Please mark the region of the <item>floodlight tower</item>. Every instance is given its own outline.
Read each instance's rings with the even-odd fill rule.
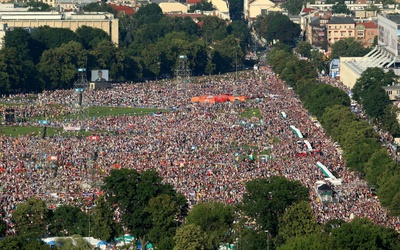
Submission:
[[[74,83],[73,96],[73,112],[77,119],[84,119],[88,118],[88,110],[91,102],[89,98],[88,99],[88,94],[90,90],[89,88],[90,86],[86,76],[86,68],[79,68],[78,71],[78,78],[76,82]]]
[[[186,83],[189,82],[189,79],[191,75],[191,71],[188,64],[188,59],[186,55],[180,55],[178,59],[178,65],[176,69],[175,70],[175,75],[177,83],[182,83],[182,82]]]

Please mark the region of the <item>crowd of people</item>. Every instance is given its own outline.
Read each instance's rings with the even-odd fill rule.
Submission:
[[[175,110],[155,115],[100,117],[76,121],[70,120],[70,124],[84,124],[88,128],[97,128],[93,137],[57,135],[45,138],[29,135],[14,137],[4,135],[0,137],[0,209],[3,218],[8,224],[8,234],[15,234],[15,227],[11,218],[16,205],[33,196],[43,198],[52,209],[61,204],[84,206],[96,195],[100,193],[102,180],[115,168],[130,168],[142,171],[151,169],[158,171],[164,182],[172,184],[178,192],[185,194],[190,206],[211,200],[234,204],[241,202],[246,182],[258,178],[267,178],[274,175],[280,175],[292,180],[300,180],[310,191],[310,204],[319,222],[324,223],[332,219],[341,219],[348,221],[355,217],[366,217],[379,224],[400,230],[399,217],[391,217],[375,197],[371,196],[366,183],[358,175],[348,171],[339,151],[320,126],[316,126],[293,92],[276,76],[268,66],[263,66],[257,71],[243,71],[238,76],[226,75],[200,78],[197,82],[178,83],[171,81],[148,82],[141,84],[118,84],[109,89],[86,92],[83,100],[95,106],[159,108]],[[73,111],[77,96],[72,89],[42,92],[30,108],[24,110],[27,117],[45,113],[55,116]],[[315,163],[320,162],[341,177],[342,183],[332,188],[340,194],[338,202],[322,203],[317,196],[316,183],[327,178]],[[209,104],[191,102],[192,96],[229,94],[245,96],[249,99],[244,102],[232,102]],[[321,154],[310,154],[300,157],[296,155],[299,149],[299,137],[290,129],[291,124],[299,129],[310,143]],[[242,116],[247,110],[260,110],[262,118]],[[50,126],[60,127],[63,123],[53,120]],[[12,102],[14,98],[8,98],[7,102]],[[261,157],[262,152],[269,157]],[[254,160],[250,156],[257,155]]]

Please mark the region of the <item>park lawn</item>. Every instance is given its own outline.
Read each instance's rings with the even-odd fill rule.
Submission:
[[[151,114],[155,112],[167,112],[169,111],[164,109],[150,108],[143,108],[123,107],[90,107],[89,110],[89,117],[113,116],[118,116],[125,115],[129,116],[136,115],[146,115]]]
[[[1,126],[0,129],[0,135],[10,135],[13,137],[15,137],[30,134],[35,136],[39,134],[42,134],[43,130],[43,127],[25,126],[27,127],[15,126]],[[47,130],[47,136],[51,136],[58,133],[58,132],[62,131],[62,128],[57,129],[48,127]]]
[[[243,118],[247,118],[251,119],[251,118],[255,117],[259,119],[262,119],[262,116],[260,110],[257,108],[247,108],[241,113],[241,117]]]

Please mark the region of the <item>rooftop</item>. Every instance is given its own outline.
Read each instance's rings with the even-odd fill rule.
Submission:
[[[332,16],[331,20],[328,21],[327,24],[353,24],[355,23],[354,19],[348,16],[342,17]]]
[[[386,15],[386,18],[396,23],[396,24],[400,24],[400,15],[399,15],[389,14],[391,15]]]

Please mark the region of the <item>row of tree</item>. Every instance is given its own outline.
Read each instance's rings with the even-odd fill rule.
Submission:
[[[195,75],[225,72],[231,70],[238,64],[242,64],[245,51],[249,41],[249,32],[244,21],[234,21],[230,23],[213,16],[206,16],[201,20],[202,26],[189,18],[171,17],[164,15],[157,4],[151,4],[141,8],[133,17],[125,15],[120,15],[120,44],[119,48],[110,42],[110,37],[103,30],[82,26],[74,32],[68,29],[58,28],[42,27],[29,30],[18,28],[6,31],[3,48],[0,52],[0,93],[41,91],[45,89],[71,88],[76,77],[78,68],[97,69],[109,69],[109,77],[114,81],[123,81],[159,77],[163,75],[174,76],[174,71],[178,64],[179,55],[187,55],[189,67]],[[101,9],[102,5],[96,4]]]
[[[352,170],[362,173],[370,185],[378,187],[378,194],[382,205],[390,209],[392,215],[400,215],[399,205],[400,201],[400,190],[395,186],[400,177],[399,166],[381,145],[377,128],[387,131],[394,135],[400,135],[400,129],[396,113],[398,109],[391,104],[387,95],[382,87],[392,83],[397,79],[392,72],[384,73],[380,68],[367,69],[357,81],[353,89],[353,98],[361,104],[366,114],[370,117],[371,125],[364,119],[360,119],[350,108],[350,96],[340,89],[317,81],[317,70],[311,60],[300,60],[289,52],[275,49],[269,55],[268,60],[274,71],[294,89],[299,96],[305,108],[319,119],[326,133],[331,136],[333,140],[339,142],[343,150],[347,166]],[[379,125],[373,128],[375,124]]]
[[[146,171],[139,173],[135,170],[114,170],[105,178],[104,195],[97,198],[93,208],[89,205],[80,208],[64,205],[52,211],[48,209],[44,201],[34,198],[18,205],[13,215],[13,219],[16,223],[18,236],[8,237],[0,241],[0,249],[50,249],[44,243],[37,239],[46,235],[54,236],[89,235],[111,242],[117,237],[129,232],[144,246],[151,242],[153,246],[159,249],[200,249],[216,249],[222,244],[234,245],[238,249],[398,249],[400,241],[397,233],[393,230],[374,225],[367,219],[356,219],[351,223],[335,220],[323,225],[318,224],[309,204],[308,190],[297,181],[290,181],[282,177],[275,176],[268,179],[256,179],[245,184],[246,190],[241,204],[233,205],[214,202],[197,204],[189,212],[184,196],[175,192],[170,184],[164,184],[156,172]],[[75,245],[65,240],[57,241],[56,246],[61,249],[90,249],[79,237],[75,236]]]

